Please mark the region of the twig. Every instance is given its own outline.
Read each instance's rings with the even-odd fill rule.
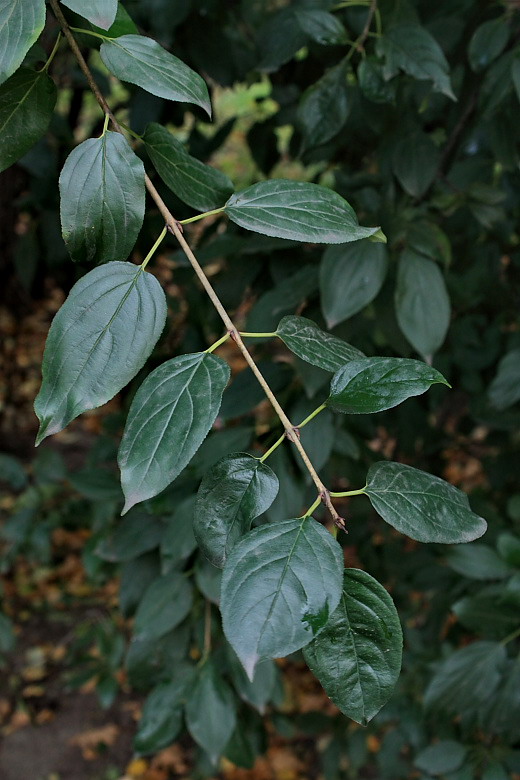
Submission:
[[[229,334],[235,342],[269,400],[282,423],[287,437],[296,447],[317,489],[318,493],[327,507],[336,525],[344,529],[344,522],[332,505],[329,493],[319,477],[291,423],[245,345],[240,335],[183,235],[182,227],[169,210],[149,177],[145,174],[146,188],[161,214],[168,229],[176,238],[189,260],[199,280],[222,320]],[[123,129],[114,116],[95,80],[67,22],[60,8],[57,0],[49,0],[52,9],[97,101],[104,113],[109,116],[116,131],[124,135]],[[372,14],[377,4],[374,0]]]

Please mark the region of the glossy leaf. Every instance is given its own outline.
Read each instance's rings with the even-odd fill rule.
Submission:
[[[134,637],[138,640],[146,641],[158,639],[181,623],[190,611],[192,604],[192,588],[186,577],[182,574],[175,572],[155,579],[147,589],[137,609],[134,625]]]
[[[214,765],[225,748],[235,728],[236,722],[236,710],[235,699],[231,690],[221,677],[212,661],[208,661],[202,667],[197,678],[186,703],[186,724],[189,732],[193,738],[209,756]]]
[[[309,36],[312,40],[321,45],[336,45],[346,41],[346,33],[345,29],[337,17],[326,11],[316,8],[299,8],[295,13],[295,20],[305,34]]]
[[[386,59],[383,71],[385,79],[389,80],[401,70],[418,80],[428,80],[433,82],[435,90],[444,94],[451,99],[455,99],[452,89],[449,74],[449,65],[440,46],[430,33],[422,26],[409,22],[394,25],[387,30],[382,38],[377,41],[377,53]]]
[[[380,229],[361,227],[351,206],[337,193],[319,185],[283,179],[275,179],[255,184],[243,191],[233,195],[226,204],[225,211],[231,220],[242,227],[266,235],[306,242],[335,244],[358,240],[375,234]]]
[[[20,66],[26,54],[42,32],[45,22],[46,11],[45,0],[3,0],[0,6],[0,84],[7,80]]]
[[[468,48],[468,58],[472,69],[476,72],[482,71],[501,54],[508,42],[510,35],[510,26],[504,18],[498,18],[481,23],[475,31],[470,40]]]
[[[230,375],[229,367],[224,361],[212,354],[203,352],[179,356],[166,362],[149,374],[137,392],[130,408],[118,456],[123,490],[126,500],[123,513],[136,504],[159,493],[178,476],[191,459],[204,440],[216,417],[220,406],[222,395]]]
[[[126,259],[133,248],[143,222],[145,207],[144,166],[121,134],[108,131],[99,138],[89,139],[74,149],[68,157],[60,175],[60,209],[63,238],[74,261],[100,263]]]
[[[233,184],[227,176],[213,167],[204,164],[187,153],[182,145],[167,129],[156,123],[148,125],[143,139],[149,156],[155,168],[168,187],[183,201],[199,211],[206,211],[222,206],[233,192]]]
[[[168,52],[155,41],[150,38],[139,35],[126,35],[105,41],[100,48],[100,55],[107,68],[119,79],[135,84],[151,94],[170,100],[191,103],[202,107],[211,117],[211,105],[207,87],[202,78],[179,59]]]
[[[24,155],[45,133],[53,114],[57,93],[55,83],[45,72],[36,72],[22,67],[0,87],[0,173]]]
[[[332,68],[304,93],[298,106],[297,123],[303,138],[303,147],[307,149],[324,144],[340,132],[347,119],[350,109],[350,103],[346,80],[347,68],[342,61],[340,64]]]
[[[394,146],[392,158],[392,166],[394,174],[405,191],[413,197],[421,197],[428,189],[435,179],[440,162],[440,154],[438,148],[427,134],[420,132],[415,132],[410,134],[406,134],[399,138]]]
[[[62,4],[79,14],[98,27],[104,30],[108,30],[115,20],[118,8],[118,0],[87,0],[61,0]]]
[[[173,681],[161,683],[152,690],[144,703],[138,729],[134,741],[134,748],[138,754],[145,755],[155,753],[173,743],[182,728],[183,722],[182,718],[184,702],[189,684],[192,678],[191,674]]]
[[[391,598],[387,592],[377,581],[364,571],[350,568],[345,570],[342,595],[339,605],[330,618],[325,628],[303,651],[305,659],[311,670],[319,680],[328,696],[344,714],[365,726],[377,713],[390,697],[400,672],[403,640],[398,614]]]
[[[305,361],[328,371],[335,371],[349,362],[363,357],[363,353],[347,343],[329,333],[323,331],[312,321],[303,317],[290,315],[283,318],[278,325],[277,334],[292,352]]]
[[[35,410],[40,422],[37,444],[46,437],[61,430],[72,420],[86,410],[96,408],[107,402],[137,374],[152,351],[163,329],[166,317],[166,302],[164,294],[156,278],[132,263],[114,262],[96,268],[77,282],[54,319],[46,343],[42,369],[43,379],[40,391],[35,401]]]
[[[322,310],[329,329],[360,311],[376,297],[380,290],[386,277],[388,266],[387,250],[383,244],[366,241],[360,241],[345,245],[330,247],[324,253],[320,268],[320,283]]]
[[[405,251],[399,260],[397,285],[395,299],[397,320],[402,331],[417,352],[426,357],[433,355],[444,342],[450,323],[451,307],[443,276],[435,263],[411,251]]]
[[[497,372],[489,388],[489,396],[491,404],[499,410],[503,410],[520,400],[520,349],[513,349],[505,354],[499,363]]]
[[[421,361],[401,358],[388,358],[376,357],[353,360],[338,370],[331,381],[330,395],[326,402],[331,409],[348,414],[368,414],[382,411],[398,405],[408,398],[422,394],[436,383],[448,385],[443,376],[436,370]]]
[[[278,479],[272,470],[265,464],[245,453],[229,454],[217,462],[203,478],[198,492],[194,520],[194,533],[200,548],[209,561],[215,566],[222,568],[229,553],[236,543],[251,527],[252,520],[267,510],[275,498],[278,491]]]
[[[487,527],[485,520],[472,512],[466,494],[440,478],[403,464],[381,461],[371,466],[368,473],[366,492],[374,508],[385,521],[402,533],[417,541],[442,543],[446,544],[470,542],[484,534]]]
[[[259,659],[284,656],[301,648],[322,630],[339,602],[342,585],[343,559],[341,548],[325,529],[311,518],[299,518],[262,526],[250,532],[231,551],[224,569],[221,594],[221,609],[225,634],[251,679]]]

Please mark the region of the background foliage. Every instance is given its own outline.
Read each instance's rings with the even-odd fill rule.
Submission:
[[[364,731],[332,711],[293,713],[287,706],[281,669],[267,662],[255,687],[248,684],[235,657],[217,642],[214,658],[192,692],[184,720],[194,740],[206,748],[195,754],[196,774],[208,776],[221,747],[231,762],[249,767],[266,745],[265,723],[282,735],[319,735],[320,771],[328,778],[434,776],[496,780],[520,772],[518,640],[518,619],[520,568],[519,420],[520,378],[518,214],[519,210],[520,28],[517,4],[443,0],[436,3],[381,0],[377,4],[304,0],[292,3],[131,0],[120,4],[119,33],[131,30],[125,9],[139,27],[206,78],[213,96],[215,121],[210,123],[202,108],[173,103],[109,76],[97,50],[88,59],[116,117],[145,138],[135,149],[172,212],[181,220],[217,205],[198,192],[196,201],[184,203],[168,189],[168,171],[161,168],[159,123],[167,126],[186,153],[224,173],[215,183],[227,197],[231,179],[236,190],[264,178],[281,177],[324,184],[348,199],[365,225],[381,225],[389,242],[326,248],[245,233],[232,222],[210,219],[191,228],[190,237],[224,304],[247,331],[273,331],[283,315],[303,314],[369,355],[423,356],[445,375],[454,389],[449,395],[440,387],[376,416],[341,417],[324,411],[315,426],[302,429],[302,442],[330,485],[363,484],[367,466],[385,456],[438,474],[472,493],[472,506],[490,522],[485,539],[463,547],[417,545],[386,528],[358,498],[347,503],[346,564],[365,568],[390,588],[405,632],[404,670],[395,696]],[[145,373],[141,372],[109,413],[93,417],[90,430],[76,422],[58,450],[48,445],[26,471],[13,454],[27,461],[19,391],[6,400],[2,474],[18,497],[2,527],[6,588],[21,558],[47,567],[56,562],[55,530],[87,529],[82,561],[89,578],[99,586],[120,574],[118,607],[126,618],[134,617],[133,642],[111,608],[102,623],[81,627],[70,654],[71,681],[80,684],[93,677],[101,701],[108,707],[117,694],[125,667],[127,683],[147,695],[135,741],[136,752],[147,755],[167,746],[184,727],[177,703],[192,680],[193,655],[204,647],[205,600],[218,600],[217,574],[197,552],[190,521],[199,482],[214,462],[230,451],[270,447],[280,432],[251,374],[229,348],[234,380],[225,392],[216,427],[174,485],[150,503],[144,534],[142,508],[120,521],[121,491],[113,466],[125,412]],[[97,261],[80,245],[74,266],[61,236],[57,176],[76,143],[101,133],[103,120],[69,51],[63,44],[49,68],[59,94],[47,134],[5,173],[1,208],[5,321],[34,317],[34,301],[46,300],[44,311]],[[175,355],[204,349],[222,334],[220,322],[173,240],[168,239],[153,270],[167,288],[169,329],[149,362],[149,369]],[[290,357],[282,345],[268,341],[255,345],[255,356],[292,419],[303,419],[321,402],[330,373]],[[300,514],[315,496],[288,445],[270,458],[281,488],[265,517],[271,522]],[[42,65],[52,48],[58,31],[50,12],[42,41],[30,50],[24,65]],[[149,209],[137,241],[135,257],[144,256],[163,224],[159,214]],[[8,600],[0,620],[0,651],[12,651],[16,601]],[[161,604],[161,591],[178,588],[174,612],[150,621],[148,603]],[[86,21],[67,13],[69,20],[84,28]],[[69,466],[71,447],[81,452]],[[192,592],[181,572],[191,572]],[[87,53],[93,39],[79,40]],[[23,377],[30,384],[34,364]]]

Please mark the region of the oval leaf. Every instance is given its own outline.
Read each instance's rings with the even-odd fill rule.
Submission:
[[[399,261],[395,301],[398,324],[407,339],[420,354],[426,357],[433,355],[443,343],[450,324],[451,306],[443,276],[435,263],[411,251],[405,251]]]
[[[161,365],[146,378],[132,401],[118,456],[123,491],[126,499],[123,514],[135,504],[156,495],[175,479],[191,459],[202,443],[216,418],[220,406],[222,394],[229,379],[230,371],[227,363],[212,354],[204,352],[179,356]]]
[[[340,132],[347,119],[350,109],[349,94],[347,90],[347,68],[343,60],[339,65],[332,68],[304,93],[298,107],[297,116],[297,122],[303,137],[303,147],[307,149],[324,144]]]
[[[284,656],[301,648],[323,629],[340,600],[343,574],[343,557],[341,547],[312,517],[286,520],[272,525],[264,525],[247,534],[231,551],[224,569],[221,593],[221,607],[224,632],[251,680],[259,658]]]
[[[147,126],[145,134],[143,138],[147,152],[155,168],[168,187],[183,201],[197,210],[205,211],[220,207],[229,198],[233,191],[233,184],[227,176],[213,167],[206,165],[186,152],[183,146],[167,129],[156,123],[152,123]]]
[[[155,753],[173,743],[181,730],[183,722],[182,718],[185,696],[189,685],[192,681],[192,674],[187,674],[171,682],[164,682],[155,687],[148,696],[143,707],[137,733],[134,740],[134,748],[139,754],[144,755]]]
[[[4,0],[0,6],[0,85],[17,70],[27,53],[42,31],[45,23],[46,9],[45,0]]]
[[[250,530],[252,520],[267,510],[274,500],[278,492],[278,479],[272,470],[266,465],[248,454],[240,453],[229,455],[219,460],[203,478],[198,493],[194,521],[195,536],[202,552],[214,566],[223,567],[230,550],[242,536]]]
[[[371,466],[368,473],[366,492],[374,508],[384,520],[400,532],[420,542],[435,542],[444,544],[469,542],[483,535],[487,528],[486,521],[472,512],[466,494],[440,478],[403,464],[383,461]]]
[[[225,748],[235,728],[236,722],[236,705],[235,698],[230,688],[217,671],[213,663],[209,661],[203,665],[186,703],[186,724],[189,732],[193,738],[209,756],[214,765]]]
[[[166,301],[163,291],[155,277],[130,263],[117,262],[104,265],[93,270],[76,283],[54,319],[47,339],[42,368],[43,382],[34,407],[41,424],[37,439],[37,445],[46,437],[61,430],[72,420],[86,410],[96,408],[107,402],[137,374],[152,351],[163,329],[166,318]]]
[[[332,327],[359,312],[377,296],[385,279],[388,267],[387,250],[383,244],[369,241],[360,241],[346,245],[330,247],[325,251],[320,268],[320,282],[322,309],[328,327]]]
[[[366,572],[356,569],[345,569],[341,601],[322,632],[303,650],[305,659],[311,670],[319,680],[328,696],[344,714],[365,726],[389,699],[399,676],[401,665],[403,638],[398,614],[391,598],[385,589]]]
[[[139,35],[125,35],[113,39],[107,40],[101,45],[100,54],[105,65],[117,78],[136,85],[152,94],[169,100],[191,103],[201,106],[211,117],[211,105],[207,87],[202,78],[178,58],[172,55],[151,38]]]
[[[352,414],[365,414],[379,412],[396,406],[408,398],[422,394],[433,384],[438,383],[449,385],[441,374],[436,370],[418,360],[399,358],[376,358],[363,358],[352,361],[337,371],[331,382],[330,395],[326,402],[329,407],[337,411]]]
[[[225,207],[225,211],[232,221],[244,228],[267,235],[306,242],[335,244],[358,240],[375,234],[380,228],[365,228],[360,226],[354,211],[350,205],[336,192],[316,184],[279,179],[258,183],[231,197]]]
[[[0,150],[0,173],[23,156],[45,133],[52,117],[57,95],[56,87],[52,79],[44,72],[37,72],[21,67],[13,76],[0,87],[0,135],[1,139]]]
[[[350,361],[363,357],[363,353],[340,339],[322,330],[312,321],[304,317],[288,315],[280,321],[276,333],[284,342],[290,350],[304,361],[328,371],[336,371]]]
[[[183,574],[176,572],[155,579],[147,589],[138,607],[134,624],[134,640],[157,640],[181,623],[190,611],[192,604],[192,587],[188,580]]]
[[[60,209],[63,237],[73,260],[83,262],[103,262],[126,259],[133,248],[143,222],[145,207],[145,173],[143,163],[134,153],[123,136],[115,132],[106,132],[102,137],[85,141],[72,151],[68,157],[60,175]]]
[[[88,0],[88,3],[83,0],[61,0],[62,4],[79,14],[93,24],[104,30],[108,30],[115,20],[118,8],[118,0]]]

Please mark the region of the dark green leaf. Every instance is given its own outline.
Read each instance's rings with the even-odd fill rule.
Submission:
[[[414,132],[400,137],[393,148],[392,163],[393,172],[404,190],[410,195],[417,198],[422,196],[434,181],[440,162],[440,155],[438,148],[427,134],[420,132]]]
[[[295,14],[297,24],[301,27],[302,31],[314,41],[321,45],[333,45],[345,42],[346,36],[346,30],[336,16],[326,11],[318,9],[311,9],[303,8],[297,10]]]
[[[342,61],[340,64],[332,68],[305,92],[298,106],[297,123],[303,137],[303,147],[307,149],[324,144],[340,132],[348,116],[350,109],[350,104],[346,81],[347,67]]]
[[[124,617],[130,617],[135,613],[136,609],[146,590],[151,584],[160,574],[160,561],[158,553],[153,551],[123,563],[120,572],[119,595],[119,607]]]
[[[158,639],[181,623],[190,611],[192,604],[192,587],[184,575],[176,572],[158,578],[148,587],[138,607],[134,624],[134,639],[139,640],[149,640]]]
[[[346,245],[330,247],[325,251],[320,268],[320,284],[322,309],[327,325],[331,328],[359,312],[376,297],[380,290],[387,274],[388,263],[386,247],[382,244],[368,241],[361,241]]]
[[[502,593],[501,588],[495,586],[474,596],[469,596],[461,599],[454,604],[452,608],[459,621],[463,626],[481,636],[492,639],[503,639],[516,630],[520,625],[520,616],[518,606],[502,602],[501,597]]]
[[[388,358],[376,357],[353,360],[338,370],[331,382],[330,395],[326,402],[329,407],[337,411],[352,414],[365,414],[379,412],[396,406],[408,398],[422,394],[436,383],[448,385],[443,376],[437,371],[421,361],[401,358]]]
[[[192,675],[182,675],[179,679],[169,682],[162,683],[153,689],[145,701],[142,712],[137,733],[134,740],[134,748],[139,754],[144,755],[155,753],[173,743],[182,728],[182,715],[184,702],[188,687],[192,679]]]
[[[236,690],[241,699],[249,704],[257,710],[260,714],[264,714],[267,703],[270,701],[276,681],[276,665],[270,660],[265,660],[259,663],[256,668],[252,680],[249,680],[239,660],[233,650],[230,647],[228,655],[230,665],[231,679]]]
[[[487,702],[491,706],[484,707],[481,720],[487,732],[503,735],[513,743],[517,741],[518,731],[518,723],[520,719],[520,659],[518,655],[514,660],[509,658],[503,672],[502,679],[498,688],[494,693],[493,698]]]
[[[499,410],[505,409],[520,400],[520,349],[514,349],[509,352],[503,357],[499,363],[497,373],[490,386],[489,391],[489,397],[492,405]]]
[[[402,23],[389,28],[383,37],[378,40],[377,51],[379,55],[385,58],[384,73],[385,79],[389,80],[401,70],[419,80],[431,80],[436,91],[440,92],[451,98],[455,99],[451,86],[449,74],[449,65],[438,43],[425,28],[413,23]]]
[[[429,746],[418,754],[414,762],[415,766],[431,775],[435,776],[444,774],[454,771],[460,767],[464,761],[467,753],[467,748],[463,745],[452,740],[443,740],[433,745]]]
[[[474,708],[492,699],[501,679],[501,672],[507,656],[505,647],[499,643],[488,641],[477,641],[457,651],[441,664],[430,683],[425,695],[425,704],[427,708],[457,714]]]
[[[221,569],[213,565],[201,554],[197,560],[195,567],[195,578],[196,584],[201,593],[210,601],[218,605],[220,604],[220,597],[222,573]]]
[[[179,356],[161,365],[146,378],[134,397],[128,416],[118,455],[123,490],[126,500],[123,513],[136,504],[159,493],[178,476],[191,459],[203,441],[217,416],[223,392],[231,374],[227,363],[210,353],[201,352]]]
[[[9,653],[14,649],[16,642],[16,636],[14,630],[14,626],[10,618],[1,612],[0,613],[0,653]]]
[[[57,91],[54,82],[46,73],[32,71],[26,68],[21,68],[0,87],[0,135],[1,139],[0,152],[0,173],[21,157],[45,134],[53,113],[56,101]]]
[[[383,76],[383,70],[379,61],[376,58],[364,57],[360,64],[357,73],[360,88],[364,96],[372,102],[382,104],[395,102],[397,91],[397,80],[390,81],[386,81]]]
[[[278,491],[278,479],[269,467],[248,454],[240,453],[229,455],[220,460],[204,477],[199,489],[194,518],[194,533],[200,548],[209,561],[218,568],[223,566],[230,551],[241,537],[250,530],[252,520],[267,510],[272,503]]]
[[[98,27],[104,30],[108,30],[114,22],[118,8],[118,0],[88,0],[88,3],[83,0],[61,0],[62,4],[79,14]]]
[[[483,70],[501,54],[508,42],[510,34],[510,26],[502,16],[501,18],[490,20],[481,24],[475,31],[470,40],[468,48],[468,58],[472,69],[476,72]]]
[[[112,562],[118,562],[129,561],[159,546],[164,528],[163,524],[159,518],[142,511],[136,510],[126,516],[124,520],[119,520],[115,530],[96,547],[95,553],[104,560]]]
[[[262,526],[250,532],[231,551],[224,569],[221,596],[221,609],[225,634],[251,680],[257,662],[264,657],[272,658],[286,655],[301,648],[322,630],[339,602],[342,584],[343,560],[341,548],[325,529],[311,518],[299,518]]]
[[[27,475],[20,461],[14,457],[0,452],[0,481],[8,484],[15,490],[21,490],[27,485]]]
[[[428,357],[437,351],[443,343],[450,324],[451,306],[443,276],[435,263],[411,251],[404,251],[399,261],[395,302],[397,318],[400,328],[413,347],[423,356]]]
[[[135,84],[153,95],[174,101],[191,103],[201,106],[211,117],[211,105],[206,84],[201,77],[180,60],[168,52],[151,38],[139,35],[126,35],[103,42],[99,53],[105,65],[118,79]]]
[[[0,9],[0,85],[15,72],[21,64],[26,54],[42,32],[45,22],[46,11],[45,0],[3,0]]]
[[[511,74],[516,93],[519,101],[520,99],[520,57],[517,56],[511,63]]]
[[[402,533],[417,541],[443,543],[447,544],[469,542],[483,535],[487,527],[485,520],[472,512],[466,494],[443,480],[432,475],[403,464],[382,461],[371,466],[368,473],[366,492],[373,506],[385,521]]]
[[[182,565],[196,549],[197,545],[193,530],[195,502],[195,496],[191,495],[179,503],[175,509],[173,514],[167,521],[161,543],[162,574],[166,574]]]
[[[484,544],[475,543],[461,547],[457,547],[449,550],[446,556],[446,561],[449,567],[458,573],[469,578],[479,580],[488,580],[503,579],[513,572],[512,570],[504,560],[502,560],[492,548]]]
[[[510,533],[505,532],[500,534],[497,541],[497,549],[500,555],[509,565],[520,568],[520,538]]]
[[[351,206],[339,195],[331,190],[316,184],[280,179],[275,179],[255,184],[241,192],[234,194],[226,204],[225,211],[232,221],[244,228],[267,235],[306,242],[335,244],[358,240],[375,234],[380,228],[367,228],[361,227]]]
[[[208,754],[214,765],[222,753],[235,728],[236,722],[236,710],[235,699],[231,690],[218,673],[212,661],[207,661],[201,669],[186,703],[186,724],[189,732],[193,738]]]
[[[261,54],[258,68],[264,71],[271,72],[291,59],[298,50],[305,45],[308,37],[298,23],[297,13],[291,8],[283,8],[275,14],[271,14],[267,21],[259,28],[257,41],[258,49]]]
[[[92,501],[112,501],[119,502],[122,497],[121,489],[118,477],[115,472],[104,469],[88,467],[72,474],[68,478],[72,486],[83,496]]]
[[[96,408],[109,400],[136,375],[150,354],[162,331],[166,317],[166,302],[164,294],[156,278],[132,263],[114,262],[96,268],[77,282],[54,319],[46,343],[42,369],[43,379],[40,391],[35,401],[35,410],[41,424],[37,444],[46,437],[61,430],[72,420],[86,410]]]
[[[328,409],[320,410],[319,416],[299,429],[300,440],[314,467],[318,471],[328,462],[338,430],[334,416]],[[290,418],[296,426],[317,409],[317,403],[304,397],[300,397],[295,406],[290,408]],[[312,479],[302,459],[297,457],[297,465],[307,483],[311,485]]]
[[[252,331],[264,332],[274,330],[282,316],[295,310],[297,306],[317,289],[318,285],[317,270],[315,266],[307,265],[290,276],[284,279],[275,287],[267,292],[256,302],[247,318],[247,330]]]
[[[229,198],[233,191],[233,184],[227,176],[216,169],[201,162],[187,153],[182,145],[167,129],[156,123],[148,125],[143,139],[148,153],[154,166],[165,183],[180,199],[197,210],[205,211],[220,207]]]
[[[132,638],[128,650],[125,662],[129,682],[135,689],[149,691],[150,687],[159,683],[172,681],[172,671],[178,680],[181,674],[189,674],[190,668],[186,659],[188,655],[191,638],[189,619],[176,628],[170,631],[158,639],[146,639]]]
[[[283,318],[278,325],[277,334],[292,352],[305,361],[328,371],[336,371],[345,364],[364,356],[359,350],[334,336],[321,330],[315,323],[304,317],[290,315]]]
[[[400,672],[403,640],[399,618],[391,597],[379,583],[365,572],[357,569],[346,569],[344,573],[343,593],[339,605],[330,618],[325,628],[304,650],[305,660],[322,685],[326,693],[345,715],[364,725],[373,718],[390,697]]]
[[[63,237],[73,260],[83,262],[103,262],[126,259],[133,248],[143,222],[145,207],[144,166],[121,134],[108,131],[99,138],[88,139],[73,150],[67,159],[60,175],[60,208]]]
[[[94,24],[89,22],[85,27],[102,35],[114,38],[120,37],[127,34],[138,34],[138,29],[131,17],[121,3],[118,3],[116,16],[111,26],[107,29],[102,28]],[[93,46],[93,38],[90,36],[85,36],[88,40],[89,45]]]

